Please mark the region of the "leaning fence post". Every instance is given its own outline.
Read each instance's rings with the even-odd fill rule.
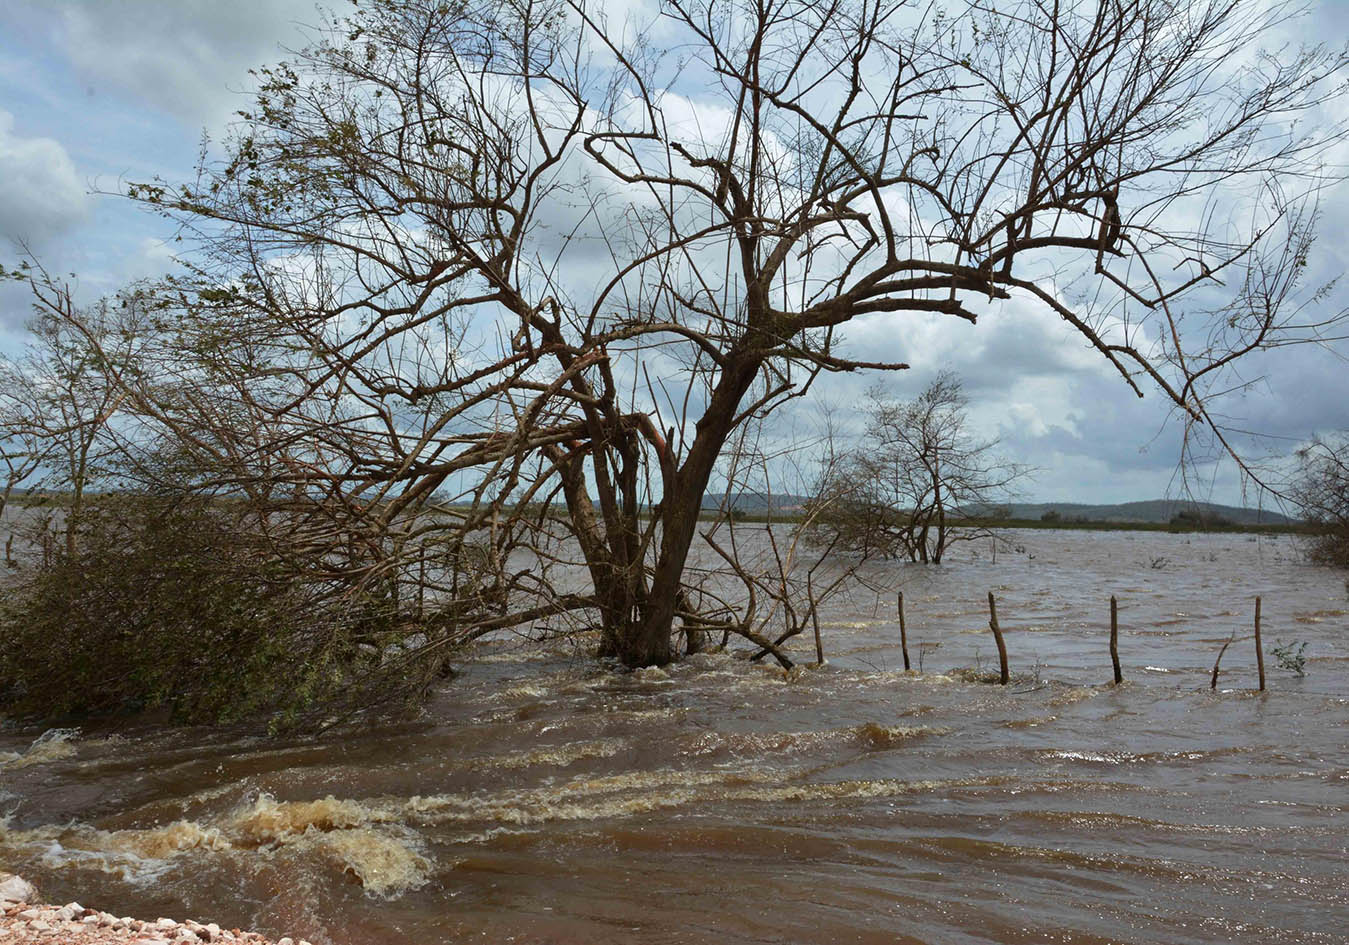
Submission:
[[[1261,638],[1261,607],[1262,601],[1260,596],[1256,596],[1255,601],[1254,633],[1258,668],[1259,690],[1264,692],[1266,685],[1264,662]]]
[[[898,591],[898,615],[901,638],[901,646],[905,672],[911,669],[909,653],[907,647],[907,642],[906,623],[904,605],[904,592]]]
[[[1211,677],[1211,690],[1216,690],[1217,681],[1219,677],[1220,665],[1221,660],[1226,650],[1235,639],[1235,631],[1220,649],[1214,664]]]
[[[1116,598],[1113,594],[1110,599],[1110,652],[1114,675],[1114,681],[1116,685],[1121,684],[1123,680],[1118,653],[1118,635],[1117,602]]]
[[[997,619],[996,608],[993,592],[988,591],[988,600],[990,611],[990,627],[994,636],[999,655],[1000,669],[1000,684],[1005,685],[1009,682],[1008,662],[1005,644]]]

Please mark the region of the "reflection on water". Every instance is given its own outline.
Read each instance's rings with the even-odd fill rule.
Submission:
[[[48,895],[146,915],[190,914],[337,943],[514,942],[810,942],[1035,943],[1344,942],[1349,910],[1344,864],[1349,848],[1349,604],[1340,575],[1300,564],[1291,539],[1127,533],[1019,532],[1020,555],[974,547],[942,567],[877,567],[905,596],[911,654],[923,653],[925,673],[903,673],[892,598],[835,600],[822,623],[828,665],[787,672],[724,654],[703,654],[665,669],[618,675],[559,645],[489,642],[418,722],[288,743],[209,732],[49,733],[40,739],[0,736],[0,867],[30,875]],[[1015,678],[1006,689],[971,680],[997,662],[983,603],[995,591]],[[1258,695],[1249,627],[1254,595],[1261,594],[1271,691]],[[1278,640],[1309,640],[1306,679],[1276,670],[1267,650]],[[1109,686],[1108,597],[1119,597],[1124,686]],[[1207,688],[1215,651],[1236,630],[1216,694]]]

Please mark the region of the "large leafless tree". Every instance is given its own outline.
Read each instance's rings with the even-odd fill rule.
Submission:
[[[1284,306],[1304,268],[1322,159],[1343,132],[1318,110],[1343,81],[1344,56],[1324,48],[1290,48],[1277,38],[1294,9],[1278,2],[905,2],[901,0],[669,0],[621,19],[580,0],[363,0],[351,17],[325,23],[310,48],[258,74],[260,91],[224,147],[189,183],[137,182],[126,193],[181,222],[190,273],[158,291],[175,354],[127,379],[136,406],[234,489],[294,497],[309,543],[367,547],[363,568],[398,572],[436,546],[458,561],[472,545],[489,607],[445,607],[440,637],[451,640],[566,614],[600,628],[603,650],[634,666],[667,662],[680,618],[699,627],[704,604],[686,568],[711,474],[741,426],[806,393],[820,372],[905,368],[848,349],[841,331],[856,318],[883,319],[903,345],[907,314],[969,321],[1012,298],[1054,311],[1119,372],[1122,392],[1158,391],[1196,422],[1211,422],[1206,397],[1243,353],[1310,332]],[[729,604],[715,609],[728,629],[758,633]]]

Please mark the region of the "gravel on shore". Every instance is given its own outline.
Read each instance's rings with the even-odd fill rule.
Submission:
[[[117,916],[73,902],[59,906],[38,903],[35,889],[20,878],[0,872],[0,945],[200,945],[204,943],[224,943],[228,945],[309,945],[307,941],[288,938],[273,940],[254,932],[222,928],[214,923],[202,923],[169,919],[144,920]]]

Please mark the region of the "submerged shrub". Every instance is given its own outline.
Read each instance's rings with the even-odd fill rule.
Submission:
[[[1291,490],[1291,498],[1300,508],[1313,533],[1307,538],[1307,554],[1313,562],[1349,570],[1349,435],[1342,433],[1330,438],[1314,438],[1309,445],[1298,451],[1297,456],[1300,468]]]
[[[278,558],[253,532],[244,509],[199,498],[102,497],[82,512],[73,542],[48,541],[45,553],[11,581],[0,605],[0,709],[18,717],[95,716],[160,711],[176,722],[219,722],[265,714],[290,724],[335,704],[352,705],[382,689],[387,617],[376,590],[354,600],[320,578],[322,562],[310,562],[311,580],[296,571],[304,564]]]
[[[1275,657],[1280,668],[1293,673],[1300,677],[1305,676],[1306,659],[1304,654],[1308,645],[1308,641],[1293,641],[1285,645],[1281,639],[1276,641],[1278,645],[1272,648],[1271,652]]]

